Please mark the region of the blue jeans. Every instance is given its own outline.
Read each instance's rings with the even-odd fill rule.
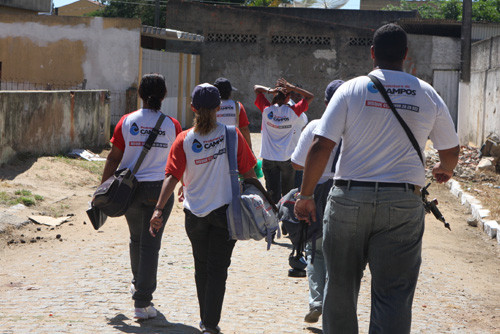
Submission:
[[[195,267],[195,279],[200,310],[200,317],[203,324],[206,328],[215,330],[220,320],[228,273],[228,269],[230,265],[232,252],[236,241],[230,240],[227,225],[226,211],[227,205],[210,212],[206,217],[198,217],[185,208],[185,228],[191,243]]]
[[[307,272],[309,287],[309,309],[322,309],[326,276],[326,270],[322,246],[322,239],[321,237],[315,240],[316,246],[314,253],[314,262],[311,261],[313,252],[312,241],[307,242],[305,249],[307,264]]]
[[[154,181],[152,182],[139,182],[138,186],[131,204],[125,215],[128,225],[130,233],[130,241],[129,245],[131,266],[133,277],[132,283],[134,284],[136,291],[132,297],[134,300],[134,306],[140,308],[149,306],[153,297],[152,295],[156,288],[157,282],[158,255],[161,246],[161,242],[164,225],[158,232],[155,238],[149,234],[150,221],[160,193],[163,181]],[[169,216],[173,206],[175,196],[171,196],[165,206],[163,213],[164,224]]]
[[[357,302],[363,271],[368,263],[372,275],[371,298],[371,313],[369,333],[399,334],[410,333],[411,323],[411,309],[421,261],[421,247],[424,228],[424,210],[421,199],[412,190],[403,188],[385,188],[357,187],[335,187],[331,191],[325,212],[323,246],[328,277],[323,304],[323,333],[358,333]]]
[[[262,168],[264,174],[266,185],[266,189],[276,205],[282,197],[294,188],[295,176],[295,171],[292,166],[290,159],[286,161],[275,161],[263,159]]]

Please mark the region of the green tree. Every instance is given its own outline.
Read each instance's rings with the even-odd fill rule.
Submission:
[[[422,18],[431,19],[444,19],[462,21],[462,11],[463,5],[461,0],[437,0],[427,1],[424,3],[421,1],[412,1],[402,0],[399,6],[389,5],[383,8],[385,10],[417,10]],[[500,0],[472,0],[472,20],[476,22],[500,22]]]
[[[104,8],[85,15],[88,16],[132,18],[140,18],[143,25],[147,25],[154,26],[155,13],[156,9],[156,0],[104,0],[99,1],[104,4]],[[165,27],[166,0],[160,0],[159,13],[159,27]]]

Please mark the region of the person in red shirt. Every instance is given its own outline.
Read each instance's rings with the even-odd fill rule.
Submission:
[[[152,295],[156,288],[158,257],[163,229],[158,230],[158,237],[154,238],[149,234],[149,220],[154,210],[154,206],[160,193],[164,176],[164,167],[167,161],[169,151],[176,137],[182,130],[178,121],[167,116],[160,127],[158,136],[135,175],[138,181],[138,185],[130,206],[125,214],[130,233],[130,258],[133,277],[130,290],[134,301],[136,319],[145,319],[157,317],[157,310],[151,305]],[[139,95],[143,101],[143,108],[123,116],[116,126],[111,141],[113,145],[107,158],[102,177],[102,183],[113,175],[117,168],[126,168],[133,169],[143,149],[144,144],[159,118],[162,101],[166,95],[167,90],[163,76],[159,74],[148,74],[143,76],[139,88]],[[162,217],[163,221],[167,221],[173,205],[174,200],[172,196],[166,199],[166,205]]]
[[[195,114],[194,127],[182,132],[175,141],[171,149],[165,171],[165,178],[161,193],[150,221],[150,232],[153,236],[164,227],[163,210],[177,183],[182,179],[184,199],[185,227],[192,246],[195,268],[195,279],[200,310],[200,327],[203,333],[220,333],[218,325],[220,320],[228,269],[236,240],[230,240],[227,224],[226,210],[232,198],[228,159],[226,149],[226,125],[217,122],[216,112],[220,109],[220,94],[215,86],[205,83],[195,87],[192,94],[192,109]],[[239,173],[245,178],[256,178],[253,168],[257,161],[240,131],[237,128],[237,160]]]

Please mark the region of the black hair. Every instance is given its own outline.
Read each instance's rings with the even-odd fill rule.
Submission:
[[[139,88],[139,95],[142,100],[147,103],[150,108],[154,110],[159,111],[161,108],[162,100],[166,97],[167,90],[164,77],[160,74],[156,73],[151,73],[143,76],[140,83]]]
[[[271,103],[274,105],[274,104],[278,104],[280,106],[284,104],[285,104],[287,97],[289,97],[290,93],[289,93],[285,95],[282,91],[278,91],[274,96]]]
[[[224,89],[224,87],[220,87],[216,86],[219,90],[221,100],[228,100],[230,98],[232,90],[230,89]]]
[[[373,37],[373,43],[375,58],[380,61],[391,62],[396,62],[404,59],[407,47],[407,33],[398,25],[390,23],[383,26],[376,30]]]

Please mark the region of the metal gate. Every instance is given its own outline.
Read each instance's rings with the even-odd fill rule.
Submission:
[[[433,75],[433,86],[442,98],[448,107],[451,116],[456,128],[457,127],[458,111],[458,97],[459,75],[459,71],[455,70],[434,70]]]
[[[160,73],[165,77],[167,88],[167,96],[163,102],[161,111],[167,115],[176,118],[181,124],[184,129],[192,125],[193,115],[190,106],[190,95],[194,87],[199,83],[200,63],[200,59],[199,55],[167,52],[147,49],[142,49],[142,65],[141,76],[148,73]]]

